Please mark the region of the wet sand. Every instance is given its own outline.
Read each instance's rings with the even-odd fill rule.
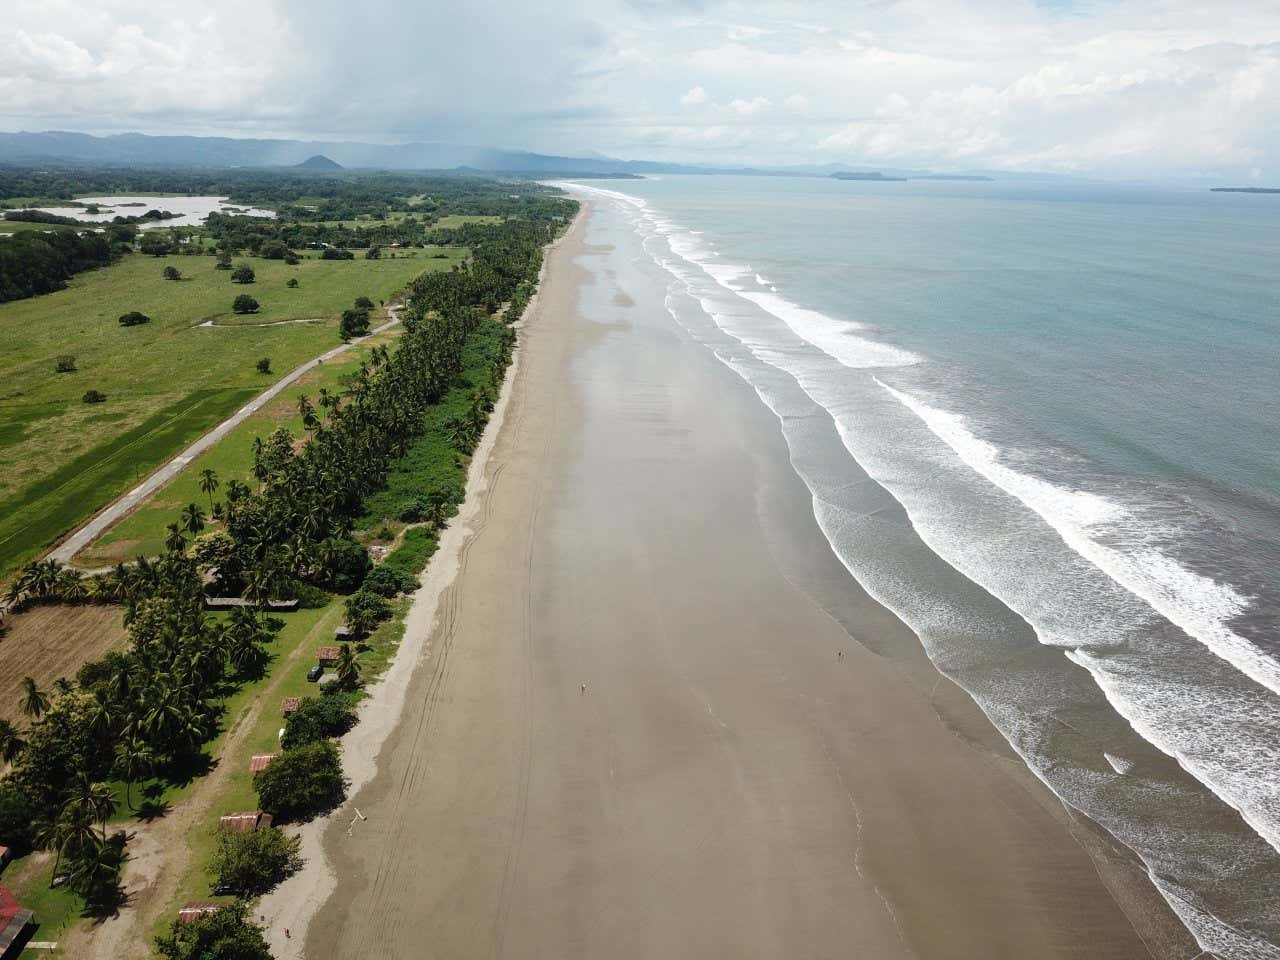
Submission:
[[[663,309],[661,292],[581,220],[557,250],[522,333],[519,366],[484,475],[486,485],[458,564],[385,744],[365,743],[361,763],[376,755],[376,771],[323,832],[323,852],[338,881],[303,935],[296,910],[291,946],[311,958],[609,957],[1138,958],[1150,955],[1072,831],[1088,833],[1026,771],[968,698],[931,668],[910,631],[865,595],[834,558],[813,521],[808,492],[791,471],[777,422],[747,386],[678,328]],[[294,888],[324,872],[315,857]],[[353,803],[367,818],[347,833]]]

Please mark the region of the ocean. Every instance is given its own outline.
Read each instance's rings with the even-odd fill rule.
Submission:
[[[851,576],[913,628],[936,666],[970,693],[1033,772],[1071,808],[1088,817],[1144,864],[1152,882],[1204,949],[1228,958],[1280,958],[1280,357],[1280,202],[1275,197],[1062,182],[835,181],[826,179],[668,176],[646,180],[565,184],[637,236],[640,249],[668,279],[666,307],[676,322],[752,386],[777,419],[824,534]]]

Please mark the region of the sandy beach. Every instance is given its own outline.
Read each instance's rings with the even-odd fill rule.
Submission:
[[[1123,856],[1094,865],[1103,840],[1035,781],[971,701],[927,663],[912,632],[861,590],[835,558],[814,522],[809,493],[792,472],[776,420],[743,382],[673,323],[663,307],[662,288],[586,214],[550,255],[542,288],[522,327],[518,366],[477,459],[469,500],[433,565],[411,617],[402,655],[365,707],[365,721],[345,740],[353,796],[333,817],[304,830],[308,868],[263,902],[277,958],[609,957],[1130,958],[1184,954],[1174,941],[1150,947],[1149,901]]]

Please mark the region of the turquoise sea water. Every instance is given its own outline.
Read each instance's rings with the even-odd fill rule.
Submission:
[[[934,662],[970,692],[1036,773],[1071,806],[1091,817],[1141,860],[1161,893],[1205,948],[1225,957],[1280,957],[1280,311],[1280,198],[1090,185],[931,182],[875,183],[781,178],[666,177],[647,181],[578,185],[670,278],[666,307],[674,319],[748,381],[778,415],[797,471],[813,492],[815,514],[833,549],[857,579],[916,629]]]

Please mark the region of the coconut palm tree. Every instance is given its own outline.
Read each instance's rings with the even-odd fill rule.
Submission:
[[[116,798],[108,783],[92,781],[87,774],[81,773],[74,782],[71,796],[64,805],[64,811],[74,814],[78,812],[91,820],[101,821],[103,834],[105,834],[106,821],[116,808]]]
[[[181,511],[181,527],[193,536],[198,534],[205,528],[205,517],[202,509],[197,503],[191,503]]]
[[[21,682],[23,697],[20,707],[24,715],[34,720],[38,720],[41,716],[49,710],[50,702],[48,695],[39,690],[35,680],[29,676],[25,676]]]
[[[115,772],[126,783],[126,803],[132,810],[131,789],[133,784],[151,773],[156,764],[156,754],[145,740],[135,736],[121,741],[115,749]]]
[[[340,651],[336,666],[336,673],[339,686],[347,690],[354,690],[360,683],[360,665],[350,644],[344,642],[340,647]]]
[[[220,483],[216,473],[212,468],[206,468],[201,471],[199,482],[200,489],[208,495],[210,503],[210,511],[214,509],[213,495],[219,487]]]
[[[177,523],[171,523],[166,526],[167,534],[166,538],[164,542],[166,550],[173,554],[184,553],[186,546],[186,541]]]
[[[40,821],[36,824],[35,841],[39,848],[55,851],[55,862],[51,874],[50,885],[52,889],[58,877],[61,858],[71,840],[74,830],[71,820],[63,814],[53,818]]]
[[[0,719],[0,760],[7,764],[11,764],[16,761],[26,746],[26,742],[21,736],[17,728],[9,721]]]

